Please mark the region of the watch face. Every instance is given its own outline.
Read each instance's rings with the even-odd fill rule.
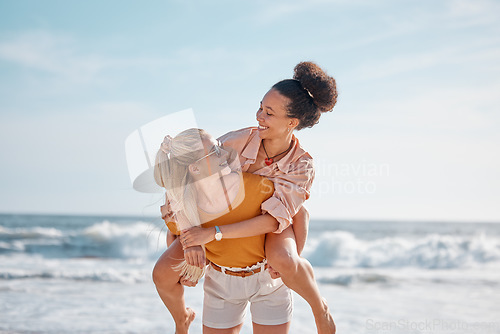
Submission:
[[[215,232],[215,237],[216,241],[220,241],[222,238],[222,233],[219,227],[220,226],[215,226],[216,234]]]

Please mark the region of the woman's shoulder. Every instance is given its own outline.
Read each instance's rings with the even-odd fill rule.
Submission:
[[[291,165],[311,166],[309,167],[313,168],[314,163],[313,162],[313,158],[310,154],[300,143],[298,139],[294,135],[293,140],[294,138],[294,144],[292,149],[289,155],[289,159],[287,159],[287,162]]]

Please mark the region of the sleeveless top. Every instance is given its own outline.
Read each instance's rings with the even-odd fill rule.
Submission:
[[[270,198],[274,192],[274,184],[268,179],[259,175],[248,173],[242,173],[243,184],[239,187],[238,193],[232,203],[240,203],[237,207],[233,207],[230,211],[221,216],[218,214],[212,214],[199,210],[201,221],[208,221],[200,226],[204,228],[227,225],[249,219],[257,216],[262,215],[261,204]],[[219,241],[213,240],[205,245],[207,259],[216,264],[221,266],[243,268],[262,261],[265,257],[265,233],[257,236],[230,239],[224,238]],[[168,222],[167,225],[171,232],[178,235],[179,233],[175,222]]]

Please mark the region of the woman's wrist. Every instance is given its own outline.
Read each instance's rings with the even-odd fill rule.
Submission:
[[[216,232],[217,232],[215,228],[216,227],[209,227],[211,228],[207,228],[210,240],[209,242],[214,241],[216,239],[215,236]]]

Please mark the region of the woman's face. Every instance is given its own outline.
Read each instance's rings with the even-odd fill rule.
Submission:
[[[276,89],[271,89],[266,94],[260,103],[260,107],[257,112],[256,117],[259,124],[258,128],[261,139],[273,139],[286,137],[295,126],[294,125],[298,120],[287,116],[287,106],[290,101],[288,98],[282,95]]]
[[[192,165],[196,167],[198,172],[197,175],[200,178],[206,177],[217,173],[229,169],[228,164],[228,159],[229,155],[228,151],[223,148],[218,141],[214,138],[210,136],[206,136],[202,138],[203,150],[204,152],[202,157]],[[227,174],[224,171],[223,174]]]

